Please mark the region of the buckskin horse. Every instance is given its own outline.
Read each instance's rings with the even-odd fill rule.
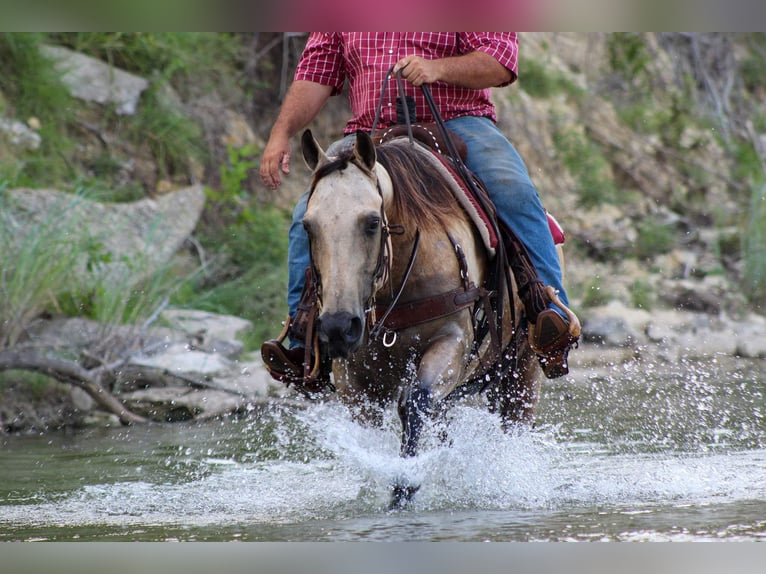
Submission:
[[[496,298],[504,309],[492,309],[486,285],[491,256],[472,218],[456,199],[453,182],[429,149],[400,137],[376,146],[368,133],[358,132],[353,150],[328,158],[308,129],[302,137],[302,156],[314,174],[303,224],[309,236],[314,282],[318,303],[317,333],[322,352],[332,360],[333,381],[339,400],[354,407],[364,420],[395,404],[402,424],[401,456],[416,456],[425,420],[448,407],[454,398],[475,390],[485,391],[489,408],[500,415],[504,426],[533,421],[539,390],[539,365],[520,324],[521,306],[513,279],[508,280],[510,296]],[[407,504],[418,487],[403,480],[393,485],[392,508]],[[499,316],[503,326],[493,336],[480,337],[481,325]]]

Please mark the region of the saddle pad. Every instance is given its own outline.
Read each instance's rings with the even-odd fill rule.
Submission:
[[[465,184],[441,154],[423,146],[415,146],[425,159],[433,164],[436,169],[441,172],[446,181],[450,182],[449,186],[457,200],[472,220],[481,237],[490,257],[494,257],[499,238],[490,222],[489,217],[466,187]]]

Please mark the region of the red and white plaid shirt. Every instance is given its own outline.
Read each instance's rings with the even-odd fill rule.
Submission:
[[[349,97],[353,116],[344,129],[344,134],[353,133],[358,129],[371,130],[380,96],[381,86],[386,73],[398,61],[405,56],[414,55],[429,59],[457,56],[475,51],[487,52],[513,73],[512,81],[516,79],[517,67],[518,42],[516,33],[495,33],[371,32],[326,33],[312,32],[296,68],[295,78],[333,87],[333,96],[338,94],[343,90],[345,79],[349,79]],[[465,116],[484,116],[496,121],[495,109],[490,99],[491,89],[478,90],[437,82],[430,86],[433,98],[444,120]],[[392,77],[386,91],[379,128],[396,123],[396,80]],[[405,94],[415,98],[417,122],[434,121],[420,89],[405,82]]]

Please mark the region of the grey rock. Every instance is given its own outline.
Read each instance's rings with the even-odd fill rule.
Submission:
[[[6,118],[0,117],[0,133],[4,134],[8,141],[13,145],[24,149],[35,150],[39,148],[42,140],[39,134],[21,122]]]
[[[23,238],[24,220],[41,221],[54,217],[58,225],[71,231],[71,242],[86,241],[97,248],[97,263],[92,262],[93,253],[83,252],[78,265],[70,277],[82,286],[92,286],[96,280],[126,288],[150,276],[167,263],[194,230],[205,203],[204,188],[200,185],[195,185],[154,198],[146,198],[130,203],[103,203],[55,190],[21,188],[6,191],[5,207],[18,213],[19,238]]]
[[[41,50],[43,54],[53,60],[56,68],[62,75],[61,79],[74,97],[104,105],[111,104],[115,106],[116,113],[122,115],[135,115],[141,94],[149,85],[147,80],[109,65],[99,60],[60,46],[42,45]]]

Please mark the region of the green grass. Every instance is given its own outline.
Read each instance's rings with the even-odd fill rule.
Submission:
[[[36,219],[33,214],[25,214],[10,208],[7,197],[0,192],[0,316],[3,320],[0,324],[0,348],[14,345],[24,334],[31,321],[46,309],[55,308],[61,295],[71,289],[70,276],[80,257],[82,246],[78,238],[77,227],[73,220],[58,215],[75,208],[81,198],[75,196],[55,207],[41,218]]]
[[[610,295],[603,287],[603,280],[601,276],[595,275],[591,281],[584,285],[584,292],[582,300],[582,306],[587,308],[590,307],[597,307],[607,304],[610,300]]]
[[[651,260],[654,256],[666,253],[672,249],[675,244],[675,235],[673,230],[669,225],[649,219],[641,220],[638,226],[638,236],[634,248],[634,254],[638,259],[647,260]]]
[[[753,188],[746,228],[743,241],[744,263],[744,291],[749,300],[756,308],[762,312],[766,309],[766,184]]]
[[[60,76],[50,61],[41,54],[37,46],[46,38],[44,34],[18,33],[0,33],[0,90],[8,102],[4,114],[23,123],[32,118],[40,122],[39,132],[41,143],[39,150],[21,152],[5,159],[0,167],[0,177],[13,181],[15,185],[24,186],[48,185],[70,179],[75,173],[70,158],[73,145],[69,135],[72,122],[71,112],[74,101],[60,81]]]
[[[260,150],[247,146],[239,149],[229,148],[227,164],[221,168],[221,187],[207,189],[208,203],[206,225],[200,231],[200,241],[204,244],[217,246],[214,259],[204,275],[200,275],[180,289],[173,299],[173,304],[244,317],[253,322],[254,328],[245,343],[248,348],[255,348],[265,339],[275,337],[287,311],[285,299],[287,279],[287,232],[290,222],[290,214],[262,202],[245,188],[248,174],[256,165],[255,158]]]
[[[564,94],[579,98],[583,95],[583,90],[576,85],[572,80],[563,74],[552,71],[536,60],[529,59],[525,59],[520,63],[518,84],[520,88],[535,98],[550,98],[558,94]]]
[[[581,206],[587,208],[593,208],[605,203],[619,203],[620,195],[612,176],[610,165],[596,144],[588,139],[582,132],[572,129],[566,129],[555,132],[553,140],[557,156],[577,182],[577,187],[574,191],[578,196],[578,201]]]

